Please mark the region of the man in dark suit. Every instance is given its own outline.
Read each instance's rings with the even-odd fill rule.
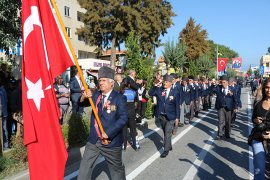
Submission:
[[[235,94],[236,92],[237,102],[237,109],[240,109],[242,107],[241,98],[241,86],[237,84],[237,79],[235,78],[230,78],[229,81],[231,87],[234,88]],[[236,111],[233,111],[232,114],[232,119],[231,124],[232,126],[235,122],[236,118]]]
[[[198,81],[198,78],[195,77],[194,80],[193,85],[194,83],[195,90],[195,94],[194,107],[195,117],[198,117],[198,115],[200,111],[200,98],[201,90],[201,86]]]
[[[136,82],[136,78],[135,80],[136,76],[136,71],[134,70],[130,70],[129,73],[130,74],[126,77],[129,84],[130,84],[130,88],[137,92],[138,88],[139,90],[139,86]],[[139,81],[142,82],[142,81],[143,80]]]
[[[180,99],[180,104],[181,114],[179,126],[181,127],[185,125],[183,124],[189,124],[190,118],[190,113],[191,95],[191,88],[189,84],[188,86],[188,79],[187,77],[183,77],[182,79],[182,83],[179,89]]]
[[[195,114],[195,109],[196,93],[196,88],[194,84],[194,77],[192,76],[187,77],[189,78],[189,82],[188,85],[190,89],[191,100],[190,105],[190,120],[192,120],[194,118]]]
[[[218,134],[217,139],[220,140],[224,139],[224,134],[226,138],[230,138],[231,126],[231,119],[232,111],[234,111],[237,107],[237,97],[234,88],[230,87],[228,82],[229,78],[225,75],[224,74],[221,78],[222,85],[219,85],[214,88],[213,91],[216,95],[216,107],[218,111],[218,117],[219,121],[218,126]],[[225,128],[225,133],[224,131]]]
[[[175,90],[179,91],[180,85],[181,84],[177,81],[178,77],[175,73],[173,73],[169,74],[173,77],[172,84],[172,89],[177,89]]]
[[[85,147],[85,151],[81,163],[79,173],[78,180],[92,179],[91,175],[92,175],[93,166],[96,161],[100,155],[103,155],[109,167],[111,179],[116,180],[125,180],[125,168],[122,161],[122,152],[123,134],[122,130],[128,121],[128,117],[127,100],[125,96],[113,90],[114,78],[114,70],[108,67],[101,67],[98,72],[99,82],[99,86],[100,90],[97,90],[92,93],[90,91],[88,94],[84,93],[79,101],[84,102],[88,102],[86,98],[92,97],[92,99],[97,109],[100,119],[102,126],[103,124],[104,133],[101,132],[98,126],[95,118],[94,113],[92,113],[90,127],[90,133],[88,141]],[[104,144],[104,140],[108,140],[108,144]]]
[[[204,77],[202,80],[202,89],[201,96],[203,109],[204,111],[208,111],[209,103],[209,97],[208,99],[209,93],[209,87],[207,83],[205,82],[207,81]]]
[[[84,90],[82,83],[77,69],[76,68],[75,76],[70,79],[70,88],[72,108],[72,113],[77,113],[82,114],[83,112],[83,107],[81,106],[79,106],[79,102],[81,95],[83,88]]]
[[[178,127],[178,123],[180,115],[179,103],[180,101],[179,96],[179,92],[175,90],[172,89],[172,83],[173,77],[169,75],[165,75],[164,78],[164,83],[162,87],[158,87],[158,84],[154,84],[154,85],[149,91],[149,95],[152,96],[156,96],[157,100],[157,112],[156,116],[159,118],[163,132],[164,132],[164,151],[161,155],[160,158],[165,158],[168,154],[171,149],[172,151],[172,144],[171,140],[173,131],[175,134],[174,127]]]
[[[114,89],[115,91],[120,92],[120,88],[122,80],[122,75],[120,74],[115,74],[115,78]]]

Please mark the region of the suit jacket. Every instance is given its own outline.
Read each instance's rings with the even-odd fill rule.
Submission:
[[[234,88],[237,98],[237,107],[242,107],[241,98],[241,86],[237,84],[232,87],[233,88]]]
[[[222,85],[217,85],[213,90],[217,97],[216,98],[216,104],[215,106],[217,110],[222,109],[220,108],[225,108],[227,110],[231,111],[237,108],[237,95],[233,87],[229,86],[228,89],[234,94],[232,95],[228,95],[230,94],[225,95],[223,94],[222,89],[223,89]]]
[[[203,83],[201,86],[202,87],[201,96],[204,97],[208,96],[210,92],[210,89],[208,85],[206,84],[205,88]]]
[[[120,92],[120,84],[119,86],[118,82],[115,81],[114,84],[114,90],[118,92]]]
[[[179,92],[171,88],[167,98],[163,95],[164,89],[163,87],[157,87],[153,86],[149,91],[149,95],[152,96],[156,96],[157,100],[157,108],[155,116],[159,118],[161,114],[164,114],[169,121],[179,119],[180,117],[180,103],[179,105],[180,100],[179,96]]]
[[[201,93],[201,88],[200,84],[194,84],[195,90],[195,98],[196,100],[200,97]]]
[[[122,130],[128,121],[128,119],[127,98],[123,95],[114,90],[113,90],[109,96],[107,101],[110,101],[110,103],[111,111],[108,111],[108,109],[104,107],[100,114],[99,115],[100,120],[105,132],[108,136],[110,141],[111,141],[108,145],[104,145],[104,146],[109,147],[118,147],[122,146],[123,140],[123,135]],[[96,143],[98,139],[98,135],[95,128],[94,123],[95,125],[95,120],[94,113],[92,113],[90,127],[90,132],[88,140],[90,143],[94,144]],[[92,96],[93,103],[96,105],[98,97],[102,94],[99,90],[95,90]],[[84,103],[88,105],[89,105],[89,102],[87,98]]]
[[[192,87],[188,85],[187,84],[187,88],[185,92],[184,90],[184,86],[181,85],[179,89],[180,99],[180,105],[182,105],[184,103],[188,105],[190,105],[190,104],[192,100],[191,95],[191,91],[192,91],[191,89]]]
[[[71,99],[72,103],[78,103],[79,101],[80,96],[81,98],[81,89],[80,85],[75,76],[73,77],[72,77],[70,81],[70,85]]]
[[[126,77],[128,82],[129,82],[130,86],[130,88],[137,92],[137,91],[139,88],[138,84],[129,76]]]

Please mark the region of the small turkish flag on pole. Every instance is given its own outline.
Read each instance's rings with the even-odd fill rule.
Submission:
[[[64,175],[64,170],[67,158],[67,154],[60,126],[59,121],[59,110],[53,86],[53,79],[62,73],[69,67],[74,64],[72,56],[62,33],[59,28],[52,10],[51,3],[47,0],[22,0],[22,11],[23,37],[22,89],[23,103],[24,137],[24,142],[27,147],[30,176],[31,179],[46,180],[54,180],[63,179]]]
[[[227,65],[228,59],[226,58],[218,58],[218,72],[223,71],[224,71]]]

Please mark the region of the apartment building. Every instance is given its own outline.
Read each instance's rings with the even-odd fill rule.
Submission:
[[[82,15],[86,10],[81,8],[77,0],[56,0],[57,6],[59,10],[65,26],[67,33],[70,38],[73,48],[78,59],[91,58],[95,58],[96,56],[95,52],[94,51],[96,47],[95,46],[91,46],[85,42],[83,38],[80,36],[76,34],[77,28],[79,28],[83,26],[83,22],[81,20]]]
[[[263,55],[260,60],[260,65],[263,66],[264,66],[264,75],[262,76],[267,77],[269,77],[270,73],[270,55]]]

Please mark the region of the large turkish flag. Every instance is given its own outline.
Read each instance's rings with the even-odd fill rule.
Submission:
[[[224,71],[227,65],[228,59],[226,58],[218,58],[218,63],[217,61],[218,65],[218,72],[223,71]]]
[[[48,179],[53,180],[63,179],[65,166],[67,157],[67,154],[59,122],[59,110],[53,86],[53,79],[58,75],[65,71],[68,67],[74,64],[70,51],[67,47],[63,35],[58,26],[49,0],[23,0],[22,12],[23,34],[22,90],[23,100],[24,139],[25,146],[27,146],[29,167],[30,173],[30,178],[36,180]]]

